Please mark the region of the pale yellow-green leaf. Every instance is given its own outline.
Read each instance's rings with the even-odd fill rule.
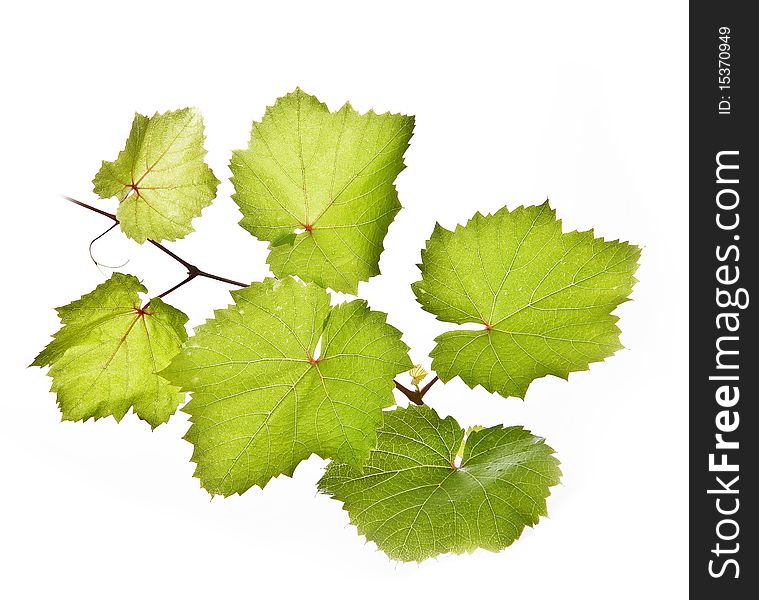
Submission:
[[[185,328],[187,315],[155,297],[143,311],[140,295],[148,290],[133,276],[114,272],[111,278],[79,299],[57,310],[63,325],[50,343],[35,359],[33,366],[50,366],[49,374],[53,379],[51,391],[55,392],[63,419],[75,421],[113,416],[118,422],[131,407],[136,415],[154,427],[168,421],[185,395],[158,374],[179,350],[187,335]]]
[[[103,161],[102,167],[93,180],[95,192],[102,198],[116,197],[119,201],[117,215],[122,231],[131,238],[142,243],[148,238],[156,241],[180,239],[193,231],[192,221],[214,199],[219,181],[204,161],[204,128],[202,116],[196,109],[187,108],[147,117],[136,113],[126,145],[115,161]]]
[[[234,151],[230,167],[235,191],[234,198],[243,214],[241,225],[257,238],[270,242],[269,264],[276,276],[296,275],[303,280],[344,292],[356,293],[358,284],[379,273],[378,263],[388,228],[401,206],[393,182],[404,167],[403,155],[409,144],[414,125],[413,117],[396,114],[358,113],[348,103],[335,113],[314,97],[297,88],[268,108],[262,120],[253,124],[248,149]]]

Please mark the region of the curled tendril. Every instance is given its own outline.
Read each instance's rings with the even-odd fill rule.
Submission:
[[[118,269],[124,267],[129,261],[129,259],[122,263],[118,265],[113,266],[104,264],[100,262],[94,257],[93,250],[93,246],[96,242],[107,234],[117,226],[119,222],[114,222],[110,227],[90,241],[88,249],[90,258],[93,262],[99,269],[103,268],[110,269]]]

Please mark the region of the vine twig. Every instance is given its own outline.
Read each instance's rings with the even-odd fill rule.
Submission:
[[[393,381],[397,389],[403,393],[412,403],[419,405],[424,405],[423,398],[436,381],[440,378],[436,374],[423,388],[414,390],[410,389],[406,387],[396,380]]]
[[[154,240],[146,239],[149,243],[182,265],[187,271],[187,277],[177,284],[157,296],[159,298],[164,297],[198,277],[202,277],[246,288],[248,284],[243,283],[204,271]],[[436,374],[424,387],[413,390],[406,387],[396,380],[394,382],[396,388],[400,391],[414,404],[423,405],[423,398],[429,390],[439,378]],[[86,203],[64,195],[65,200],[106,217],[115,222],[108,232],[120,222],[115,214],[100,209]],[[142,309],[146,309],[150,305],[150,300]]]
[[[193,264],[182,258],[158,242],[148,238],[147,241],[179,263],[187,270],[187,277],[182,281],[168,290],[158,295],[157,297],[163,297],[188,283],[197,277],[203,277],[241,287],[247,287],[248,284],[239,282],[231,279],[213,274],[202,270]],[[64,195],[63,198],[70,202],[106,217],[114,221],[114,226],[120,222],[115,214],[110,213],[73,198]]]

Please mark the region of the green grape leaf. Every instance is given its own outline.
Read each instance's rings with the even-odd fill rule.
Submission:
[[[482,329],[449,331],[436,338],[432,367],[444,383],[458,375],[470,388],[478,385],[504,396],[524,397],[530,383],[541,376],[552,375],[566,379],[570,372],[588,369],[590,363],[603,360],[622,348],[613,310],[628,299],[634,285],[640,249],[628,243],[594,237],[593,231],[562,233],[561,223],[547,202],[539,206],[521,207],[511,211],[504,207],[492,215],[483,216],[478,213],[465,225],[449,231],[437,224],[422,253],[421,280],[411,285],[421,306],[440,320],[460,324],[469,323],[481,325]]]
[[[114,162],[104,161],[93,181],[95,193],[102,198],[116,197],[119,201],[117,215],[122,231],[129,237],[141,243],[149,239],[157,241],[181,238],[193,231],[191,222],[214,199],[219,181],[204,161],[204,128],[202,116],[196,109],[186,108],[148,117],[136,113],[125,147]]]
[[[498,551],[508,546],[520,536],[525,526],[534,526],[545,513],[549,487],[558,484],[561,473],[552,449],[543,440],[520,427],[493,427],[472,431],[467,436],[452,416],[442,419],[428,406],[410,406],[384,413],[384,422],[378,433],[377,443],[362,471],[346,464],[331,462],[319,484],[319,490],[340,501],[361,535],[372,541],[393,560],[418,561],[441,554],[471,552],[477,548]],[[463,444],[465,448],[458,465],[457,452]]]
[[[263,487],[271,478],[281,474],[291,475],[299,462],[314,454],[356,465],[366,460],[382,418],[382,409],[393,404],[393,377],[412,366],[399,331],[386,323],[386,314],[369,310],[365,302],[358,300],[331,307],[328,293],[320,287],[288,278],[281,280],[268,279],[232,293],[234,305],[215,311],[214,318],[199,327],[162,375],[193,395],[183,410],[191,415],[191,426],[185,438],[194,445],[195,475],[211,494],[230,495],[243,492],[255,485]]]
[[[187,338],[185,314],[156,297],[142,309],[139,294],[148,291],[134,276],[115,272],[110,278],[88,294],[57,310],[63,325],[50,343],[36,358],[32,365],[41,367],[50,366],[49,373],[53,380],[51,391],[56,392],[63,419],[74,421],[112,416],[119,422],[131,407],[136,415],[155,428],[169,419],[185,396],[156,373],[167,365]]]
[[[276,276],[296,275],[303,280],[344,292],[356,293],[358,284],[379,273],[378,264],[387,230],[400,208],[394,181],[404,167],[403,158],[413,131],[414,118],[398,114],[368,112],[362,116],[347,103],[335,114],[314,97],[297,89],[268,108],[261,122],[253,122],[249,148],[234,152],[230,167],[236,192],[233,196],[244,216],[239,224],[256,237],[270,242],[268,262]]]

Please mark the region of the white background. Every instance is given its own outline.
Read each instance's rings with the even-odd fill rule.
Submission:
[[[2,397],[0,401],[0,595],[5,598],[451,598],[488,593],[511,598],[685,598],[687,543],[686,269],[687,265],[687,4],[682,2],[560,2],[547,3],[271,2],[265,4],[216,2],[6,3],[2,9],[2,219]],[[90,182],[102,159],[113,159],[125,140],[135,110],[147,114],[194,104],[205,114],[209,163],[222,181],[217,200],[195,223],[197,232],[171,247],[203,268],[237,279],[258,280],[266,276],[265,247],[239,227],[227,167],[232,149],[246,147],[251,121],[297,84],[337,109],[347,99],[358,109],[416,114],[416,129],[397,188],[405,208],[390,228],[380,265],[383,275],[360,285],[359,293],[403,332],[415,360],[427,363],[434,337],[447,327],[419,308],[408,285],[419,277],[415,262],[436,220],[450,228],[474,214],[550,199],[568,229],[594,227],[599,236],[626,239],[645,247],[633,300],[618,309],[626,350],[565,382],[551,377],[533,383],[525,402],[470,390],[459,380],[436,386],[426,399],[442,415],[452,414],[464,425],[522,424],[549,441],[563,462],[564,479],[549,500],[549,517],[503,552],[441,557],[419,565],[393,563],[357,535],[338,503],[314,493],[324,462],[314,457],[299,467],[293,479],[282,477],[241,497],[211,500],[192,476],[184,413],[153,433],[135,416],[84,423],[61,423],[48,377],[28,365],[59,325],[52,308],[79,297],[105,278],[87,256],[87,243],[110,223],[62,200],[59,192],[95,202]],[[94,248],[99,259],[141,276],[154,294],[182,278],[182,269],[154,249],[123,240],[115,230]],[[199,279],[169,297],[196,325],[229,300],[226,285]]]

